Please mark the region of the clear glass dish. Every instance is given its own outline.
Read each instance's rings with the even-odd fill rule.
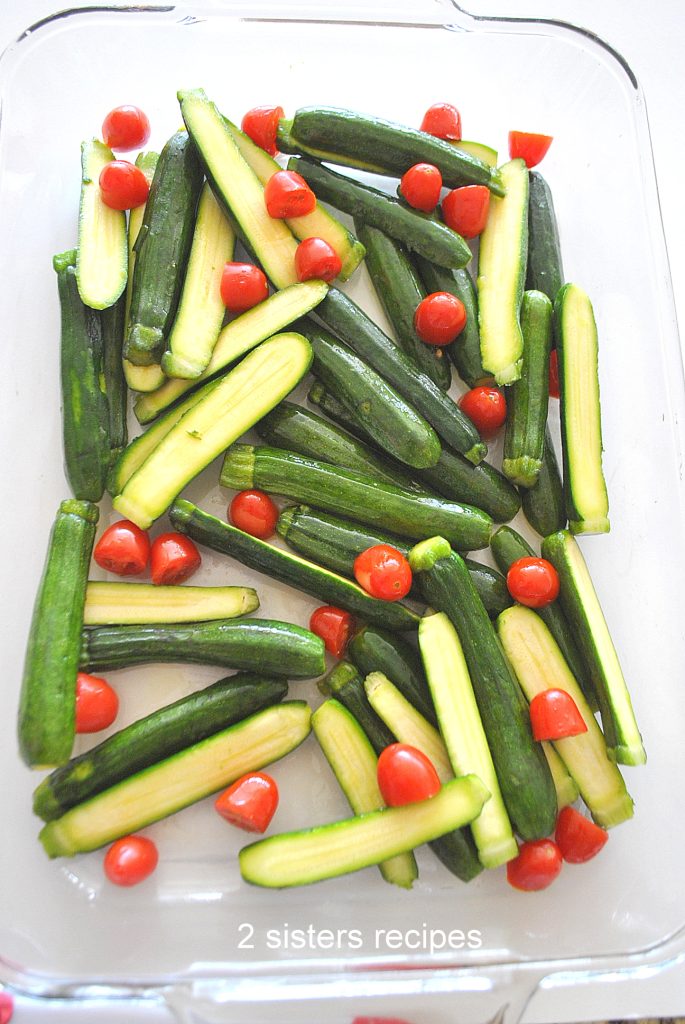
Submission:
[[[362,1002],[430,1024],[454,1019],[484,1020],[506,1005],[517,1013],[540,978],[558,972],[592,972],[660,963],[682,951],[685,898],[680,780],[685,776],[685,747],[680,740],[685,711],[685,658],[680,603],[685,554],[682,532],[682,367],[642,97],[631,71],[618,56],[589,35],[557,23],[475,19],[447,0],[384,3],[366,5],[198,3],[129,9],[94,8],[57,14],[26,34],[0,59],[0,225],[0,314],[5,334],[0,413],[4,443],[2,560],[6,600],[0,627],[6,680],[0,699],[7,735],[1,751],[2,805],[0,980],[33,994],[76,998],[90,992],[120,997],[162,992],[186,1019],[241,1021],[249,1003],[251,1021],[310,1019],[346,1023]],[[209,811],[207,801],[149,829],[163,854],[152,880],[128,892],[104,885],[99,854],[49,863],[35,839],[38,824],[29,811],[35,777],[19,763],[12,733],[25,639],[53,512],[67,492],[61,465],[58,359],[59,317],[50,257],[75,243],[80,140],[99,131],[103,113],[121,101],[139,102],[150,115],[157,147],[178,127],[177,89],[200,85],[234,118],[256,102],[280,102],[287,111],[311,102],[351,106],[414,124],[435,98],[456,97],[465,118],[465,135],[505,149],[508,128],[532,126],[556,136],[543,170],[554,191],[567,279],[579,281],[592,295],[600,329],[605,463],[613,514],[611,535],[582,541],[630,685],[650,760],[645,770],[625,769],[637,817],[614,833],[604,855],[589,867],[568,869],[549,891],[528,898],[509,889],[498,871],[461,886],[427,852],[419,851],[421,878],[409,894],[384,886],[374,870],[290,893],[260,892],[241,883],[234,855],[244,842]],[[280,830],[315,823],[347,813],[330,772],[312,740],[273,770],[284,791],[300,794],[279,811]],[[163,665],[117,673],[124,722],[218,677],[216,670]],[[259,578],[263,615],[306,622],[315,602]],[[226,502],[212,466],[189,490],[204,507],[223,515]],[[200,582],[251,581],[248,570],[207,554]],[[362,274],[348,291],[374,309]],[[290,693],[317,698],[314,685],[294,684]]]

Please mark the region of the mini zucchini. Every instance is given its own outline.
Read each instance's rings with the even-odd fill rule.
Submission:
[[[115,304],[100,312],[102,336],[102,387],[105,393],[108,411],[109,459],[110,469],[114,464],[128,443],[128,390],[123,367],[122,358],[126,319],[125,314],[126,299],[123,293]]]
[[[548,426],[545,435],[542,462],[536,484],[531,488],[523,489],[521,498],[524,515],[532,527],[543,537],[566,527],[567,523],[562,483],[553,443]]]
[[[564,276],[558,228],[551,191],[547,182],[538,171],[530,171],[529,177],[528,240],[528,258],[526,288],[544,292],[553,304],[564,281]]]
[[[354,634],[347,647],[347,658],[355,664],[361,675],[366,677],[373,673],[381,673],[391,680],[406,700],[433,726],[437,725],[436,714],[421,663],[414,650],[405,640],[377,627],[365,625]]]
[[[80,297],[84,304],[99,311],[114,304],[127,286],[128,262],[125,212],[112,209],[102,201],[98,179],[105,165],[114,159],[112,151],[96,138],[82,143],[81,148],[81,186],[78,229],[78,250],[76,266],[76,276]]]
[[[339,660],[328,674],[318,684],[318,688],[325,697],[332,696],[343,705],[354,716],[370,742],[377,756],[387,746],[395,742],[395,737],[371,706],[364,687],[364,680],[354,665],[344,660]]]
[[[247,587],[227,586],[206,587],[198,586],[163,586],[124,582],[92,582],[87,583],[83,622],[85,626],[195,622],[234,618],[249,614],[259,608],[259,600],[255,590]]]
[[[557,806],[559,810],[574,803],[580,797],[580,791],[577,784],[566,767],[563,760],[551,743],[542,741],[542,747],[550,769],[557,795]]]

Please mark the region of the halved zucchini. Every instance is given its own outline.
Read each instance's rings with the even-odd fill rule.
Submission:
[[[253,588],[230,586],[205,587],[201,586],[161,586],[124,582],[106,582],[90,581],[87,585],[83,624],[89,626],[117,624],[197,622],[238,617],[256,610],[260,606],[257,594]]]
[[[84,304],[96,309],[104,309],[114,304],[126,287],[128,262],[125,212],[111,209],[102,201],[98,179],[105,165],[114,159],[112,151],[96,138],[82,143],[81,150],[81,162],[82,176],[79,215],[78,246],[76,273],[79,293]]]

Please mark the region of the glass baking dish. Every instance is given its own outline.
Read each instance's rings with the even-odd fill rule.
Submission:
[[[322,1020],[346,1024],[362,1005],[424,1023],[491,1019],[500,1009],[515,1017],[540,979],[558,972],[582,974],[657,964],[683,951],[685,884],[681,864],[685,654],[680,603],[685,554],[682,531],[683,377],[643,97],[628,66],[594,37],[559,23],[473,18],[449,0],[382,3],[365,4],[196,3],[128,8],[104,7],[62,12],[26,32],[0,59],[1,132],[0,137],[0,310],[4,341],[0,412],[4,445],[2,561],[6,596],[1,624],[6,681],[0,700],[8,735],[2,749],[2,815],[6,826],[1,855],[0,980],[28,993],[50,997],[163,995],[184,1020]],[[175,91],[199,85],[234,119],[256,103],[279,102],[289,111],[310,102],[348,106],[414,124],[436,98],[453,98],[463,110],[465,136],[505,149],[509,127],[530,127],[556,136],[543,170],[554,191],[567,279],[580,282],[592,296],[600,330],[605,466],[611,500],[612,532],[582,543],[629,681],[649,757],[646,769],[624,770],[637,807],[635,820],[615,831],[603,856],[589,867],[567,869],[548,892],[526,897],[508,888],[499,870],[462,886],[422,849],[419,880],[410,893],[388,888],[374,870],[293,892],[262,892],[241,883],[234,855],[245,840],[226,828],[205,802],[149,829],[161,849],[160,869],[145,885],[127,892],[103,885],[100,854],[49,863],[38,844],[30,799],[35,777],[19,762],[12,734],[26,633],[53,512],[67,492],[61,464],[58,358],[59,316],[50,256],[75,244],[80,140],[99,133],[103,113],[120,102],[140,102],[154,124],[151,146],[159,147],[180,123]],[[273,770],[283,791],[299,794],[279,809],[279,830],[343,817],[346,805],[312,738]],[[159,665],[112,674],[123,700],[119,725],[218,677],[217,670]],[[315,601],[258,577],[262,615],[306,623]],[[199,582],[253,582],[245,568],[206,553]],[[212,466],[188,490],[203,507],[222,515],[227,503]],[[364,273],[347,290],[376,314]],[[290,694],[319,700],[315,685],[296,683]],[[103,504],[102,523],[114,518]]]

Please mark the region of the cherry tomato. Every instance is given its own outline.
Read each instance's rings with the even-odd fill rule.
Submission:
[[[509,131],[509,154],[512,159],[519,157],[524,160],[528,168],[532,168],[541,162],[552,144],[553,137],[541,134],[529,133],[517,131]]]
[[[491,438],[505,422],[507,413],[506,400],[502,391],[493,386],[485,385],[480,385],[467,392],[459,399],[458,404],[464,413],[474,424],[484,438]]]
[[[556,740],[578,735],[587,732],[587,726],[573,698],[565,690],[551,688],[537,694],[530,703],[530,719],[534,739],[538,741]]]
[[[252,772],[243,776],[235,782],[216,799],[215,808],[220,815],[232,824],[250,832],[263,833],[271,821],[278,806],[279,796],[277,784],[271,776],[261,772]]]
[[[268,494],[258,490],[246,490],[237,494],[232,500],[229,506],[229,519],[234,526],[259,539],[267,539],[273,535],[280,511]]]
[[[240,313],[252,308],[268,298],[268,283],[266,277],[260,268],[253,264],[237,262],[226,262],[222,273],[220,292],[223,303],[230,312]]]
[[[111,110],[104,119],[102,127],[102,134],[103,140],[107,146],[114,150],[127,151],[139,148],[145,145],[150,136],[150,123],[145,113],[135,105],[122,105]]]
[[[555,839],[564,860],[569,863],[584,863],[596,856],[606,843],[609,837],[608,832],[596,824],[572,807],[568,806],[561,810],[558,817],[555,835]]]
[[[107,850],[104,860],[104,869],[106,876],[112,883],[122,886],[133,886],[147,878],[155,869],[158,863],[158,851],[153,841],[140,835],[129,835],[118,840]]]
[[[395,743],[384,748],[379,755],[377,770],[378,784],[385,803],[389,806],[400,806],[428,799],[436,795],[442,787],[434,765],[423,752],[407,744]]]
[[[151,579],[154,585],[169,585],[180,584],[191,576],[199,567],[201,563],[201,554],[191,539],[180,533],[172,533],[161,534],[152,542],[150,556]]]
[[[549,839],[524,842],[519,848],[519,853],[517,857],[507,863],[507,880],[514,888],[524,891],[537,891],[547,888],[558,876],[562,867],[562,861],[561,852],[555,842]]]
[[[445,223],[452,229],[465,238],[470,239],[476,237],[481,234],[487,223],[490,201],[490,191],[486,186],[478,185],[468,185],[450,191],[442,202],[442,211]]]
[[[409,563],[403,554],[389,545],[381,544],[367,548],[354,561],[354,576],[361,587],[372,596],[384,600],[392,601],[399,600],[406,596],[412,586],[412,573]]]
[[[267,210],[270,216],[278,219],[298,217],[312,212],[316,206],[316,196],[303,177],[294,171],[280,170],[273,174],[266,184],[264,194]]]
[[[421,130],[441,139],[452,141],[460,141],[462,137],[461,115],[457,108],[450,104],[445,102],[433,104],[426,112],[421,123]]]
[[[114,160],[107,163],[103,168],[99,177],[100,192],[103,203],[109,207],[120,211],[134,208],[145,203],[149,192],[148,182],[142,170],[134,164],[123,160]]]
[[[535,557],[525,557],[517,560],[510,566],[507,575],[507,586],[512,597],[521,604],[531,608],[538,608],[543,607],[555,600],[559,592],[559,578],[555,567],[546,559]]]
[[[295,266],[298,279],[301,282],[311,279],[319,279],[329,282],[338,276],[342,268],[342,261],[331,245],[322,238],[312,237],[300,241],[295,253]]]
[[[408,204],[414,208],[426,212],[434,210],[438,203],[442,186],[442,176],[440,170],[434,165],[427,163],[417,163],[408,169],[402,177],[400,184],[400,192]]]
[[[119,707],[119,699],[112,687],[102,678],[79,672],[77,676],[76,689],[76,733],[81,734],[93,733],[107,728],[115,721]]]
[[[14,999],[10,992],[0,992],[0,1024],[9,1024],[13,1017],[14,1011]]]
[[[148,563],[150,552],[149,535],[130,520],[122,520],[113,524],[105,530],[95,546],[93,554],[94,560],[101,568],[121,576],[137,575],[144,572]]]
[[[277,133],[278,123],[284,116],[284,109],[280,106],[258,106],[249,110],[244,116],[241,123],[242,131],[249,136],[252,141],[272,156],[277,155]]]
[[[549,362],[549,397],[560,398],[559,370],[558,367],[558,353],[556,348],[551,350]]]
[[[467,316],[464,305],[457,297],[447,292],[433,292],[425,297],[417,306],[414,316],[414,328],[420,339],[427,344],[441,346],[450,344],[461,332],[465,328]]]
[[[314,611],[310,619],[309,629],[323,640],[326,648],[334,657],[341,658],[347,646],[352,628],[353,620],[349,612],[333,606],[321,606]]]

